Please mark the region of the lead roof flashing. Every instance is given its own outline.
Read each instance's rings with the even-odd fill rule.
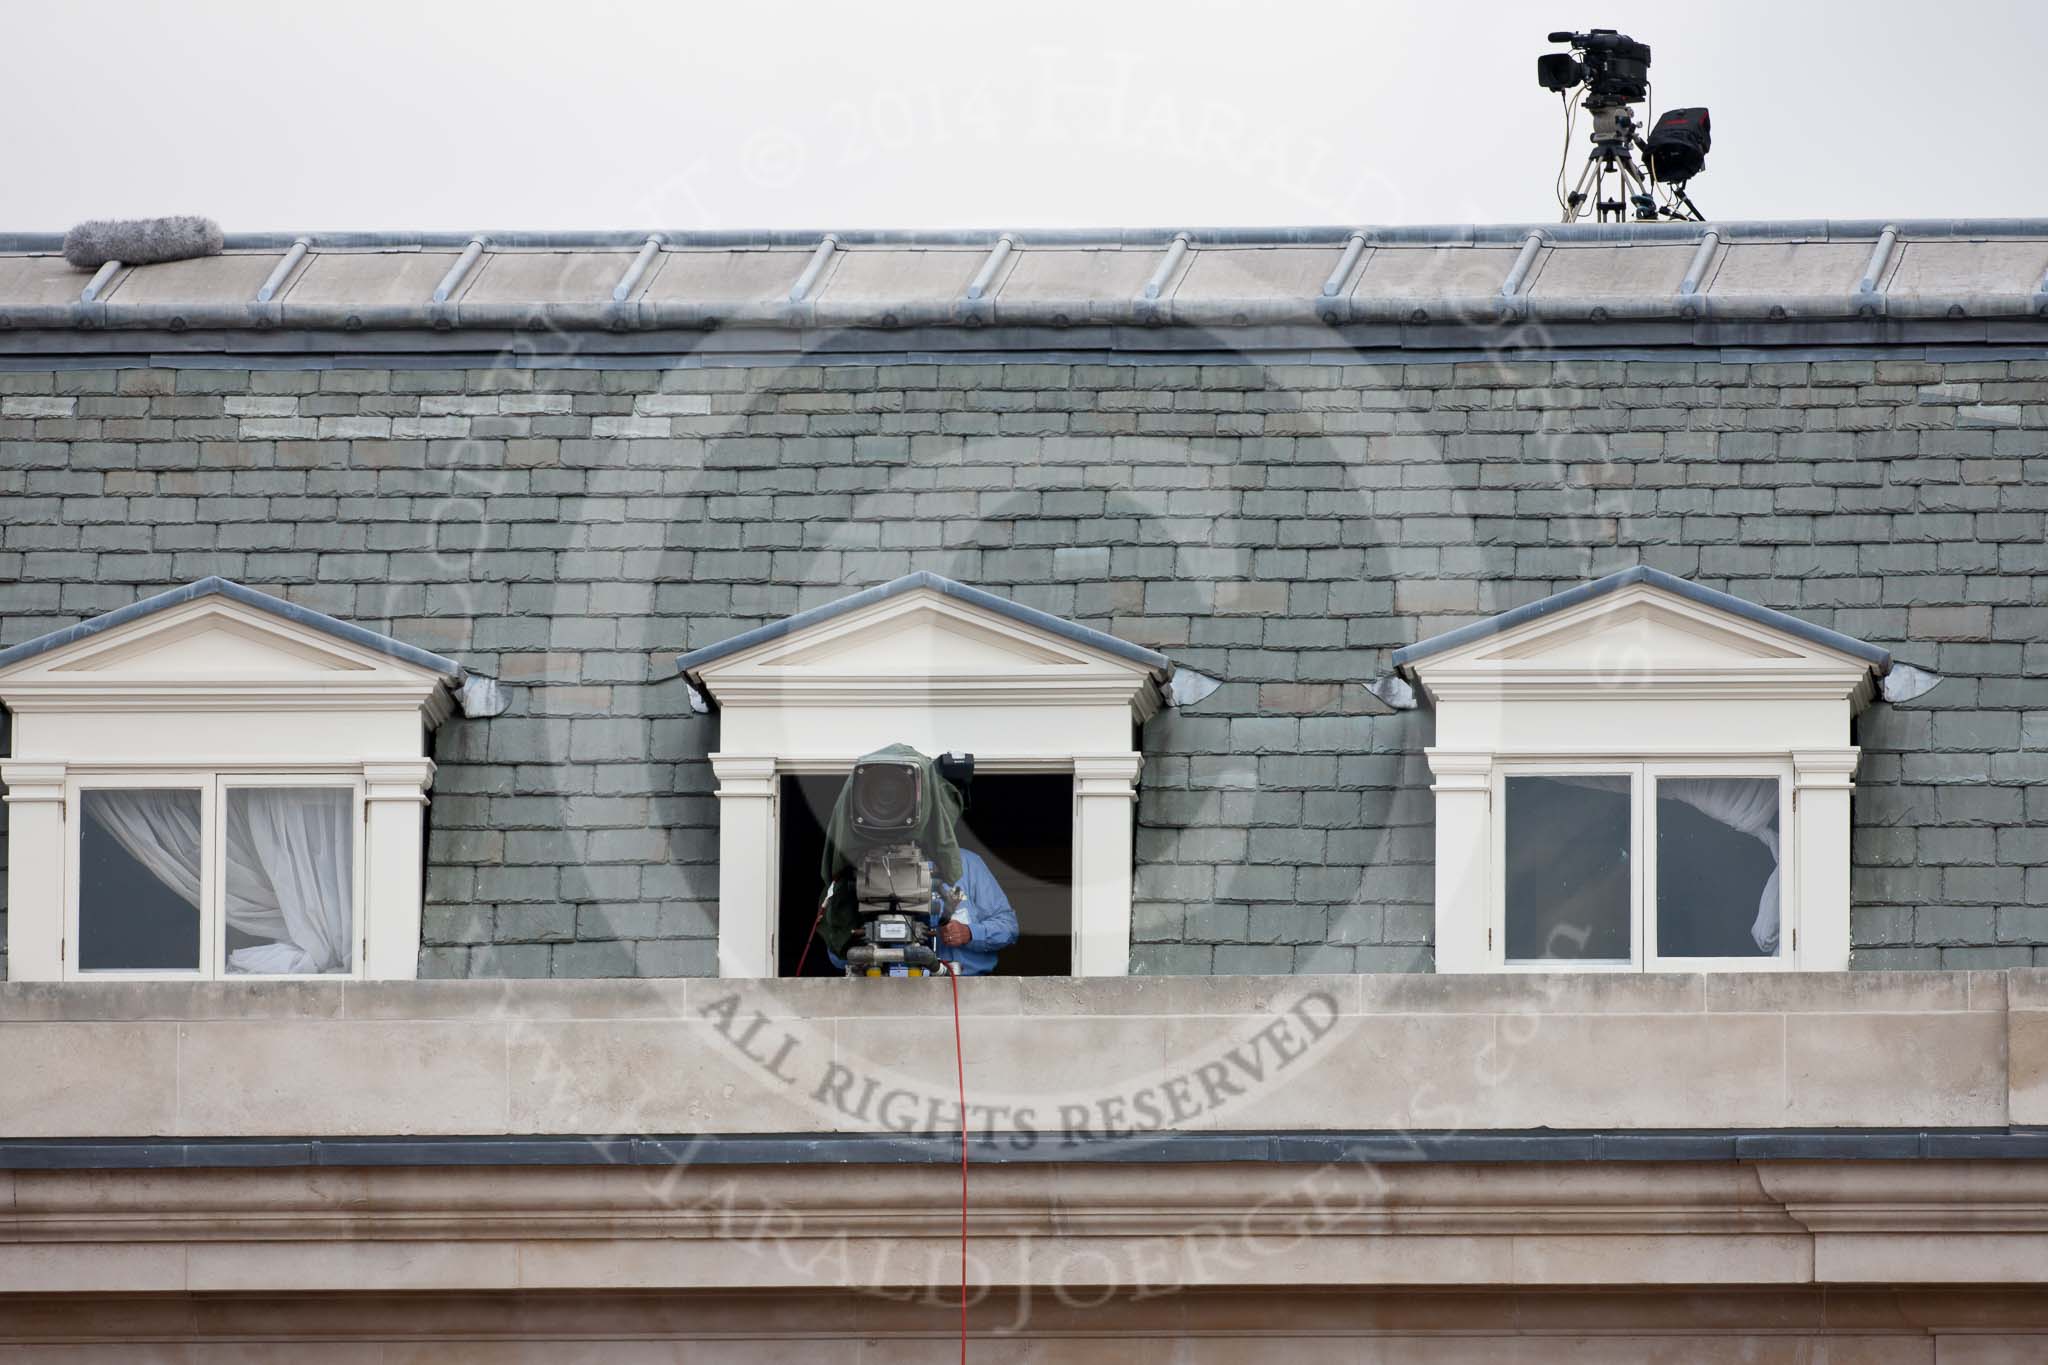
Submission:
[[[769,333],[922,328],[992,340],[1025,328],[1121,327],[1140,334],[1203,329],[1256,340],[1261,328],[1397,327],[1414,336],[1475,328],[1517,345],[1520,330],[1741,327],[1775,338],[1818,325],[2048,330],[2048,218],[1689,223],[996,231],[537,232],[233,234],[222,257],[117,270],[95,288],[68,279],[58,233],[0,234],[0,334],[8,351],[34,350],[59,336],[105,351],[140,335],[220,336],[223,350],[296,336],[316,350],[333,334],[566,333],[619,345],[634,335],[750,328]],[[1150,275],[1063,270],[1047,257],[1087,252],[1143,255]],[[564,259],[511,271],[509,263],[546,255],[616,258],[617,268],[575,272]],[[396,262],[426,253],[447,259],[421,285]],[[841,260],[881,251],[905,258],[871,271],[842,268]],[[1308,263],[1269,253],[1313,251]]]
[[[1157,681],[1164,684],[1174,667],[1163,654],[968,585],[922,570],[743,632],[726,640],[677,656],[677,669],[694,684],[697,671],[708,664],[883,601],[917,590],[932,591],[1148,669]]]
[[[218,576],[206,577],[0,651],[0,670],[138,620],[205,597],[219,596],[355,646],[434,673],[452,688],[461,686],[466,670],[455,661]]]
[[[1412,676],[1412,666],[1419,661],[1516,628],[1630,586],[1644,584],[1859,660],[1880,676],[1893,666],[1889,650],[1645,565],[1638,565],[1399,649],[1392,656],[1393,667]]]
[[[1533,232],[1559,243],[1604,242],[1695,243],[1712,231],[1724,241],[1877,241],[1888,227],[1907,240],[2048,239],[2048,218],[1967,218],[1781,219],[1726,223],[1317,225],[1042,229],[830,229],[684,230],[639,228],[611,230],[352,231],[228,233],[223,240],[225,251],[285,251],[304,237],[318,250],[460,250],[481,239],[494,250],[639,250],[650,236],[659,236],[666,248],[815,248],[829,235],[840,247],[989,247],[1007,236],[1018,246],[1129,246],[1165,248],[1184,233],[1193,246],[1345,246],[1354,234],[1363,235],[1367,245],[1521,245]],[[64,233],[0,230],[0,253],[62,253]]]

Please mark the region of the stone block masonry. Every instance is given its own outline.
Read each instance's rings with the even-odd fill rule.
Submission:
[[[914,569],[928,569],[1120,635],[1225,681],[1215,696],[1147,726],[1137,842],[1136,967],[1154,973],[1413,971],[1430,967],[1431,821],[1427,711],[1375,717],[1363,687],[1399,645],[1640,561],[1867,639],[1948,679],[1921,701],[1866,711],[1854,819],[1854,959],[1860,967],[2005,967],[2048,961],[2048,361],[1885,359],[1771,363],[1592,361],[1386,365],[1120,363],[759,364],[677,369],[81,368],[0,371],[0,645],[219,573],[453,656],[506,682],[513,709],[494,721],[453,720],[437,734],[422,973],[437,976],[699,975],[715,971],[715,719],[692,714],[672,656]]]

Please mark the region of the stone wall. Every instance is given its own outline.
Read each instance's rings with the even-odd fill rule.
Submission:
[[[0,373],[0,643],[12,643],[178,583],[218,573],[451,655],[508,683],[513,710],[494,721],[452,721],[437,734],[423,972],[435,976],[693,975],[715,971],[715,717],[692,716],[672,656],[918,567],[1114,632],[1226,681],[1211,699],[1148,725],[1138,841],[1136,967],[1158,973],[1407,971],[1428,968],[1432,880],[1427,712],[1372,717],[1363,687],[1399,645],[1640,561],[1879,643],[1948,679],[1922,701],[1865,713],[1854,834],[1855,962],[1869,968],[2048,964],[2048,503],[2048,362],[1875,358],[1825,363],[1595,362],[1268,366],[1159,363],[791,364],[688,368],[88,368]]]

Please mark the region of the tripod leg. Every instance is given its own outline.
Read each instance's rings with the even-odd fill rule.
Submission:
[[[1583,216],[1581,206],[1586,203],[1589,191],[1589,181],[1596,205],[1600,186],[1595,175],[1600,165],[1597,150],[1588,160],[1572,192],[1568,197],[1561,221],[1569,224]]]
[[[1595,199],[1596,221],[1603,222],[1611,221],[1611,214],[1616,211],[1610,209],[1610,204],[1617,202],[1608,199],[1607,181],[1616,175],[1617,168],[1612,156],[1602,154],[1598,156],[1593,187]]]
[[[1635,206],[1637,220],[1642,221],[1654,221],[1659,215],[1647,178],[1625,153],[1619,158],[1619,168],[1623,190],[1627,195],[1627,201]]]

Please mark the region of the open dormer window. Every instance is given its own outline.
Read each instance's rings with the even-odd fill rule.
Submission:
[[[0,769],[7,790],[9,974],[14,980],[346,976],[392,979],[416,976],[420,918],[422,810],[434,765],[425,757],[425,731],[447,716],[463,671],[453,662],[222,579],[208,579],[0,652],[0,699],[12,714],[12,752]]]
[[[1893,666],[1886,650],[1654,570],[1637,567],[1398,651],[1394,664],[1437,708],[1436,746],[1429,750],[1437,803],[1436,955],[1439,971],[1846,969],[1849,955],[1849,799],[1858,751],[1848,744],[1851,718]]]
[[[962,844],[988,852],[998,876],[1040,866],[1046,875],[1016,877],[1007,891],[1028,939],[1034,914],[1048,941],[1006,951],[1000,971],[1065,969],[1076,975],[1123,975],[1129,968],[1135,783],[1141,767],[1133,733],[1167,701],[1171,664],[1155,652],[930,573],[916,573],[683,656],[678,663],[688,681],[720,706],[718,751],[711,755],[720,801],[720,974],[767,977],[791,971],[821,887],[815,843],[838,782],[863,755],[900,742],[933,756],[946,751],[975,754],[977,788],[987,784],[988,802],[963,823]],[[995,807],[1008,803],[1012,818],[995,819]]]

